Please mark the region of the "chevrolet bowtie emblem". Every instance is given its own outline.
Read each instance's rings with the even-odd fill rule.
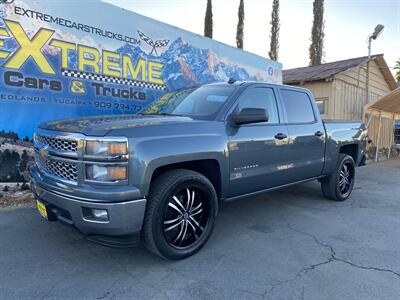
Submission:
[[[41,148],[43,149],[40,149],[39,154],[40,157],[42,158],[46,158],[48,155],[48,153],[45,148]]]

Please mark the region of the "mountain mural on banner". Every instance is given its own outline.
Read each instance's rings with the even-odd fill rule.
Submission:
[[[240,81],[259,80],[278,84],[282,83],[281,64],[184,30],[180,29],[97,0],[85,1],[10,0],[0,2],[0,156],[18,158],[14,152],[18,150],[19,156],[29,154],[29,143],[37,126],[42,122],[83,116],[138,113],[153,101],[170,91],[218,81],[226,81],[230,78]],[[11,163],[2,174],[0,165],[0,181],[5,179],[14,180],[20,178],[18,174],[19,163]],[[20,172],[25,171],[25,158]]]
[[[220,58],[210,49],[199,49],[193,46],[182,38],[178,37],[161,56],[148,55],[138,47],[127,44],[116,50],[116,52],[130,55],[134,59],[140,57],[146,59],[158,59],[164,62],[164,66],[162,71],[164,80],[168,86],[168,90],[177,89],[202,83],[209,83],[219,81],[226,81],[232,78],[239,81],[254,80],[263,80],[262,75],[254,76],[250,75],[244,68],[224,61]]]

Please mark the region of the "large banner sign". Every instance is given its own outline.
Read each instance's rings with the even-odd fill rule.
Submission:
[[[97,1],[44,1],[0,0],[0,156],[0,170],[5,165],[4,150],[8,149],[7,156],[17,151],[21,157],[21,149],[28,144],[37,125],[44,121],[88,115],[136,113],[150,102],[168,91],[202,83],[227,80],[231,78],[238,80],[259,80],[275,83],[282,83],[281,64],[266,59],[134,13]],[[0,180],[19,180],[14,176],[0,171]]]

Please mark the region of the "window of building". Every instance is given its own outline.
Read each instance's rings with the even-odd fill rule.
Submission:
[[[283,101],[287,114],[288,123],[310,123],[315,121],[314,113],[311,101],[307,93],[291,90],[282,89],[282,93]]]
[[[327,114],[327,104],[328,98],[316,98],[316,103],[318,107],[320,114],[323,115]]]
[[[394,144],[399,145],[400,145],[400,121],[397,121],[395,125],[394,132]]]

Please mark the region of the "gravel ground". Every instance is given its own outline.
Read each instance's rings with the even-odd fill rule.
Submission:
[[[256,197],[225,204],[221,208],[214,233],[207,245],[196,255],[183,261],[173,262],[162,260],[141,248],[121,250],[108,248],[90,243],[72,229],[57,223],[48,223],[40,218],[34,209],[16,209],[0,213],[0,299],[243,299],[391,299],[398,299],[400,294],[400,160],[371,165],[358,169],[356,186],[351,198],[344,203],[333,202],[322,198],[318,183],[313,182]]]
[[[21,183],[0,183],[0,210],[8,210],[17,208],[28,207],[33,207],[34,201],[32,193],[28,190],[21,191]],[[9,188],[9,192],[4,192],[5,185]]]

